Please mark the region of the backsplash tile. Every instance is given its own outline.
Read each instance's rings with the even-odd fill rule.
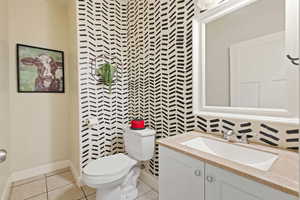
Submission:
[[[249,120],[249,121],[233,119],[219,119],[208,117],[200,116],[196,116],[196,123],[195,130],[200,131],[207,133],[218,133],[220,134],[225,131],[232,130],[238,133],[244,134],[255,135],[255,137],[251,137],[250,140],[275,147],[279,147],[288,149],[293,150],[298,150],[299,138],[298,140],[299,134],[299,129],[297,125],[290,125],[277,123],[267,122],[262,123],[257,121],[253,121]]]

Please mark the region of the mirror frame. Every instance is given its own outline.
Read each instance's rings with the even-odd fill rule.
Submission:
[[[296,108],[298,108],[298,101],[288,99],[289,109],[256,108],[244,107],[233,107],[211,106],[207,106],[206,101],[206,90],[205,67],[206,51],[205,53],[206,45],[206,24],[212,21],[260,0],[229,0],[216,7],[209,10],[203,13],[200,13],[200,9],[196,7],[196,14],[193,20],[193,115],[200,115],[224,118],[239,119],[255,120],[294,124],[299,124],[298,109],[295,112],[290,105],[297,104]]]

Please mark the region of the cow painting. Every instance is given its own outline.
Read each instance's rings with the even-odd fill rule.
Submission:
[[[19,84],[21,84],[18,91],[25,92],[28,90],[30,90],[26,92],[63,92],[63,53],[60,57],[61,52],[56,51],[51,53],[50,50],[40,49],[40,48],[29,51],[27,50],[22,53],[22,48],[19,48],[18,56],[19,64]],[[31,46],[26,48],[32,48]]]

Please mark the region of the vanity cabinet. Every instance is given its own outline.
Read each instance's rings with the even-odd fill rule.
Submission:
[[[159,173],[160,171],[159,183],[159,200],[182,200],[184,199],[189,200],[296,200],[296,197],[251,180],[228,171],[203,162],[183,154],[162,146],[160,146],[160,166]]]
[[[199,161],[192,158],[183,154],[180,154],[167,148],[160,147],[160,165],[159,172],[160,170],[159,183],[159,200],[204,200],[204,184],[205,180],[204,171],[204,162]]]

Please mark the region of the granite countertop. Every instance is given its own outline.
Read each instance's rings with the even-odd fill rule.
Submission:
[[[269,171],[263,171],[244,165],[207,153],[192,148],[187,146],[182,145],[181,143],[198,137],[204,137],[219,140],[223,142],[228,142],[221,138],[211,134],[207,134],[194,131],[193,132],[164,139],[161,139],[157,142],[161,145],[182,153],[186,154],[196,159],[202,160],[207,163],[224,169],[232,172],[239,175],[269,186],[277,190],[288,193],[295,196],[299,196],[299,172],[298,168],[299,162],[298,153],[262,145],[260,144],[247,144],[233,143],[233,145],[238,145],[272,153],[277,154],[278,158],[273,165]]]

